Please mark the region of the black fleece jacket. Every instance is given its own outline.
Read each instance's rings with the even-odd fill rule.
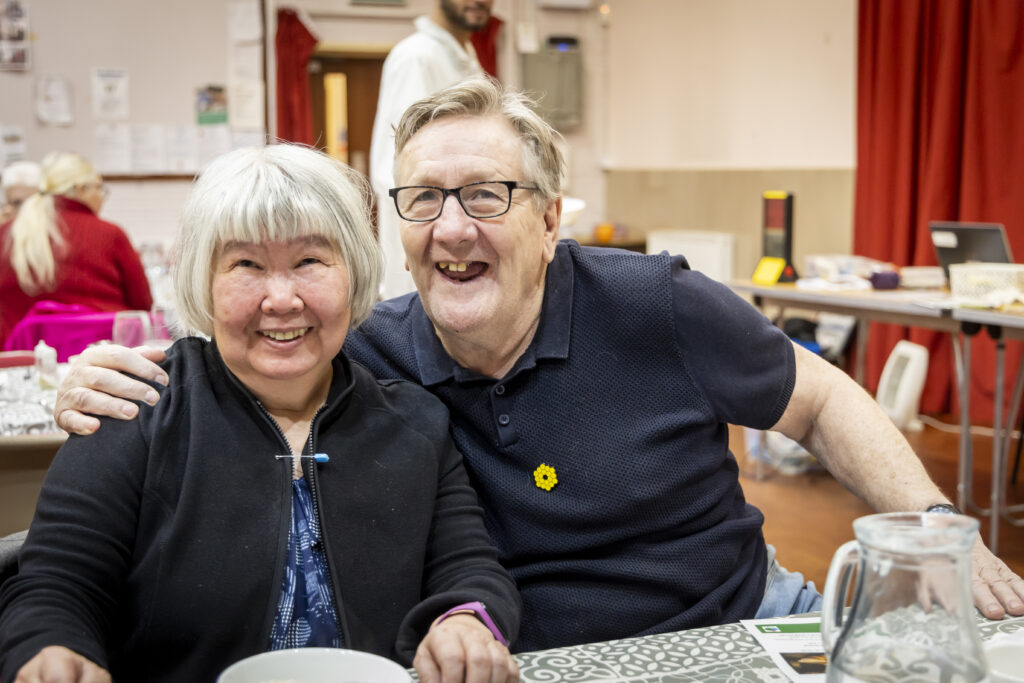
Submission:
[[[164,365],[171,380],[156,407],[142,406],[139,420],[105,420],[96,436],[70,438],[49,468],[17,574],[0,590],[0,680],[11,681],[20,667],[46,645],[65,645],[111,671],[115,681],[209,681],[234,661],[267,650],[281,586],[291,511],[291,462],[273,456],[288,452],[284,439],[254,398],[225,367],[214,344],[193,338],[177,342]],[[329,568],[345,646],[389,657],[407,666],[433,619],[453,605],[481,599],[507,637],[514,638],[519,624],[519,597],[488,539],[474,492],[449,434],[446,407],[423,389],[405,381],[380,381],[339,354],[326,407],[315,417],[308,449],[329,454],[329,463],[306,462],[306,471],[318,505]]]

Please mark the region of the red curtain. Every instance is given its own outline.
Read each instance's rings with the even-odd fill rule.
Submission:
[[[482,29],[471,34],[470,39],[482,68],[485,72],[493,77],[498,79],[497,58],[497,48],[500,31],[504,21],[491,14],[487,25]]]
[[[860,0],[857,96],[857,180],[854,213],[854,253],[902,265],[936,265],[927,224],[933,220],[991,221],[1004,223],[1016,258],[1024,257],[1024,193],[1013,187],[1024,174],[1024,130],[1020,124],[1024,111],[1024,14],[1020,0]],[[957,411],[949,335],[873,323],[865,371],[869,389],[875,389],[883,366],[896,341],[906,338],[926,346],[932,354],[921,412]],[[993,343],[984,332],[974,338],[972,349],[971,406],[974,419],[992,420],[995,356]],[[1008,343],[1008,373],[1015,372],[1020,354],[1016,344]]]
[[[290,9],[279,9],[277,15],[277,28],[275,38],[275,46],[277,65],[276,81],[277,107],[276,136],[282,140],[312,145],[314,141],[311,98],[307,66],[318,41],[303,23],[295,11]]]

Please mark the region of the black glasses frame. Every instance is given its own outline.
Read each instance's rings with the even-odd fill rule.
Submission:
[[[404,220],[412,222],[429,222],[437,219],[444,210],[444,205],[449,196],[454,196],[463,210],[468,216],[481,219],[498,217],[507,213],[511,207],[512,191],[518,189],[532,191],[541,189],[535,186],[524,185],[517,181],[492,180],[472,183],[453,188],[447,188],[425,185],[403,186],[389,189],[388,194],[392,199],[399,216]],[[461,192],[465,188],[485,184],[500,184],[506,186],[509,191],[507,205],[503,211],[487,215],[478,215],[470,212],[462,201]],[[431,189],[442,192],[442,197],[437,214],[430,218],[411,219],[403,215],[397,201],[397,196],[399,192],[407,189]]]

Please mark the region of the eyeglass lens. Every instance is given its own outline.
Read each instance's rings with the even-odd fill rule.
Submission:
[[[494,217],[504,213],[510,208],[510,190],[505,184],[496,182],[485,182],[468,185],[459,189],[458,198],[465,212],[471,217],[480,218]],[[433,220],[441,214],[446,194],[440,189],[429,187],[404,187],[396,193],[396,206],[401,217],[407,220],[416,221]]]

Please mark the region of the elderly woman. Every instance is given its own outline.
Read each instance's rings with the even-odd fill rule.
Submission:
[[[3,193],[0,197],[0,224],[5,223],[15,217],[24,201],[38,192],[42,176],[40,164],[23,160],[13,162],[4,168],[0,176],[0,189]]]
[[[348,330],[367,317],[377,292],[382,265],[367,211],[365,184],[355,174],[317,151],[281,145],[235,151],[215,161],[199,178],[183,214],[175,279],[180,316],[187,329],[212,338],[189,337],[174,344],[164,366],[171,380],[157,405],[130,422],[111,420],[95,438],[71,437],[51,466],[15,576],[0,591],[0,679],[81,681],[120,680],[207,681],[235,660],[270,649],[312,646],[346,647],[376,653],[408,665],[414,656],[423,680],[507,681],[518,675],[504,642],[518,628],[519,606],[515,586],[497,561],[459,455],[449,435],[446,409],[438,400],[411,382],[377,380],[339,353]]]
[[[98,217],[107,193],[102,178],[85,158],[73,153],[55,153],[43,160],[39,191],[25,199],[13,222],[0,227],[0,301],[0,344],[6,339],[16,324],[37,302],[46,300],[83,305],[98,311],[149,309],[153,302],[143,266],[129,239],[119,227]]]

